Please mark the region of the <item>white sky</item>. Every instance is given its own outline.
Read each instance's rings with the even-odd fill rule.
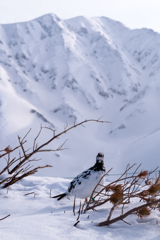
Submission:
[[[141,28],[143,27],[150,28],[156,31],[160,32],[160,0],[0,0],[0,23],[7,23],[16,22],[27,21],[48,13],[53,13],[62,19],[66,19],[81,15],[87,17],[101,16],[105,16],[119,21],[123,23],[130,28]]]

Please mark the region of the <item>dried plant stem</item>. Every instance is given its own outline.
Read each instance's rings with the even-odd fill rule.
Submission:
[[[31,192],[23,195],[26,196],[31,194],[34,194],[36,192]]]
[[[63,131],[57,134],[55,134],[55,130],[45,127],[48,129],[53,132],[53,136],[49,140],[38,146],[37,141],[41,134],[43,128],[41,124],[40,129],[37,135],[34,139],[33,142],[33,146],[26,150],[24,145],[27,141],[26,138],[30,132],[31,128],[27,133],[22,139],[19,135],[18,138],[19,145],[13,149],[12,150],[10,146],[8,146],[3,150],[0,151],[1,153],[0,158],[1,158],[7,155],[8,159],[6,157],[6,166],[0,171],[0,175],[2,175],[6,170],[10,176],[0,181],[0,185],[4,184],[3,185],[2,188],[6,188],[27,176],[31,175],[35,173],[40,169],[48,167],[53,167],[50,165],[40,166],[35,168],[29,163],[35,161],[39,161],[40,159],[33,158],[33,155],[44,152],[61,151],[65,149],[64,146],[67,140],[62,143],[59,147],[55,149],[49,148],[44,148],[47,146],[56,139],[73,129],[88,122],[109,123],[108,121],[101,121],[100,118],[96,120],[95,119],[91,119],[83,121],[77,124],[76,125],[74,121],[74,125],[70,127],[69,128],[67,123],[66,123]],[[11,158],[11,153],[12,153],[17,150],[19,150],[19,157],[17,157]]]
[[[120,220],[128,224],[130,224],[123,219],[130,215],[136,213],[138,217],[142,218],[150,215],[151,210],[160,209],[160,173],[157,177],[152,177],[151,174],[155,172],[157,168],[150,172],[146,171],[142,171],[138,174],[137,171],[141,165],[138,166],[131,176],[128,176],[128,171],[133,168],[135,164],[131,166],[128,165],[126,169],[122,175],[116,180],[103,187],[103,184],[101,189],[98,193],[96,190],[97,185],[92,193],[89,201],[84,211],[85,212],[89,210],[95,211],[97,207],[109,202],[113,205],[110,209],[109,214],[106,221],[100,223],[99,226],[109,225],[114,223]],[[132,198],[139,198],[139,202],[141,205],[136,207],[137,208],[132,208]],[[118,216],[112,219],[113,213],[118,206],[121,210],[121,215]],[[128,204],[130,205],[131,209],[124,214],[124,207]],[[99,199],[94,201],[91,200],[93,196]],[[140,201],[146,202],[142,205]],[[98,184],[100,185],[100,181]],[[144,188],[145,186],[145,190],[143,190]]]
[[[109,220],[102,222],[100,222],[99,225],[100,226],[110,225],[120,220],[122,220],[128,216],[146,207],[154,205],[160,203],[160,199],[157,200],[146,204],[144,204],[138,207],[136,207],[132,209],[125,213],[126,214],[120,215],[120,216],[108,221]]]
[[[1,221],[9,217],[10,215],[10,214],[6,216],[5,217],[0,219],[0,221]]]
[[[78,214],[77,220],[78,222],[81,212],[81,200],[80,203]]]
[[[75,228],[80,221],[79,220],[74,224]]]
[[[76,194],[74,198],[73,210],[74,216],[75,214],[75,206],[76,198]]]

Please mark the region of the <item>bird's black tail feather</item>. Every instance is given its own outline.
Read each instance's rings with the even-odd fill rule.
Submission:
[[[61,193],[63,194],[57,195],[51,198],[57,198],[58,202],[60,200],[68,194],[65,193]]]

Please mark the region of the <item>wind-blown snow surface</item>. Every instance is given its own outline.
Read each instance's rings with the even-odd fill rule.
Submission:
[[[104,152],[106,168],[114,167],[114,173],[122,173],[127,163],[143,163],[143,169],[152,169],[159,165],[160,147],[159,148],[160,132],[160,83],[159,79],[160,69],[160,34],[148,29],[130,30],[120,23],[104,17],[94,18],[89,19],[82,17],[66,20],[62,20],[53,14],[49,14],[28,22],[4,25],[0,25],[0,132],[1,149],[9,145],[16,146],[17,134],[23,137],[31,127],[32,131],[28,137],[28,143],[32,146],[33,140],[39,129],[39,125],[57,127],[57,132],[62,131],[66,120],[71,127],[76,116],[78,122],[90,118],[96,119],[104,115],[103,120],[109,120],[110,124],[90,123],[86,124],[86,128],[79,127],[66,135],[69,140],[66,145],[69,149],[57,154],[51,153],[41,155],[42,159],[41,164],[53,164],[53,169],[43,170],[38,174],[53,176],[73,177],[82,171],[94,164],[97,152]],[[47,129],[40,141],[42,142],[49,137]],[[56,148],[64,139],[51,146]]]
[[[50,188],[52,191],[52,196],[65,191],[70,180],[60,178],[38,177],[32,176],[34,177],[28,177],[20,182],[13,185],[7,193],[6,189],[1,191],[0,200],[0,218],[10,214],[11,216],[0,222],[0,239],[3,240],[9,239],[10,240],[42,240],[46,239],[49,240],[54,239],[58,240],[65,239],[86,239],[125,240],[129,239],[140,240],[138,239],[147,240],[160,240],[160,215],[159,211],[154,211],[148,218],[141,220],[136,215],[132,215],[124,219],[132,225],[130,226],[121,221],[120,221],[108,227],[98,227],[97,224],[101,221],[106,220],[110,209],[110,204],[104,205],[97,210],[97,212],[89,211],[81,215],[79,224],[75,227],[73,226],[77,221],[79,205],[79,199],[76,200],[76,215],[73,214],[73,197],[59,201],[50,197]],[[116,208],[116,215],[121,213],[120,209]],[[37,195],[32,194],[23,196],[24,194],[33,192]],[[138,206],[137,205],[136,199],[132,207]],[[128,206],[123,211],[129,211]]]

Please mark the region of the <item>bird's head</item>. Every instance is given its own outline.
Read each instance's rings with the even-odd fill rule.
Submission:
[[[98,163],[101,164],[99,163],[104,164],[104,154],[102,153],[98,153],[96,157],[96,163]]]

